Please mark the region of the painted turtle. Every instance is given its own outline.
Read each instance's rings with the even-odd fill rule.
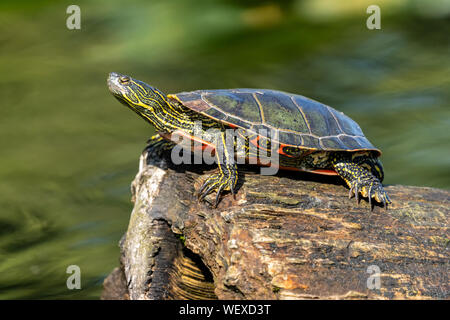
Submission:
[[[311,172],[320,174],[337,175],[344,179],[350,189],[349,194],[350,199],[354,195],[359,203],[359,194],[368,198],[372,210],[372,198],[386,206],[391,202],[382,185],[384,175],[382,165],[378,158],[382,153],[367,140],[356,122],[335,109],[303,96],[272,90],[256,89],[202,90],[167,95],[145,83],[125,75],[111,73],[108,78],[108,86],[114,96],[154,126],[158,134],[151,138],[150,147],[158,150],[173,149],[183,136],[188,142],[200,141],[202,151],[209,145],[214,151],[219,172],[208,177],[201,187],[198,194],[201,201],[212,192],[217,191],[215,205],[219,202],[220,195],[225,189],[234,194],[238,177],[237,154],[243,154],[246,159],[262,159],[260,155],[264,153],[266,158],[277,156],[276,164],[278,168]],[[236,137],[241,137],[245,143],[236,143],[237,139],[231,139],[226,135],[231,129]],[[258,165],[265,162],[257,160]],[[217,134],[210,134],[211,129]]]

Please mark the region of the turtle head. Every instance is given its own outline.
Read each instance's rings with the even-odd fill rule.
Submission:
[[[163,124],[157,119],[156,115],[161,113],[168,108],[168,103],[166,96],[159,90],[143,82],[126,75],[113,72],[109,74],[107,82],[110,92],[121,102],[155,126],[157,130],[164,130]]]

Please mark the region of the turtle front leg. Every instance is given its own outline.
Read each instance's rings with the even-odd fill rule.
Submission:
[[[234,157],[234,145],[226,145],[224,133],[222,133],[216,144],[216,150],[215,155],[219,170],[219,172],[208,177],[200,188],[198,192],[199,201],[203,201],[206,196],[216,190],[216,197],[214,207],[218,205],[222,192],[226,190],[230,191],[234,196],[238,178],[238,169]]]
[[[383,178],[381,164],[378,160],[369,156],[361,156],[356,158],[341,156],[336,156],[332,161],[333,167],[340,177],[344,179],[350,189],[349,194],[349,198],[355,196],[359,204],[360,199],[358,195],[361,195],[368,198],[371,209],[373,211],[372,198],[378,202],[383,204],[386,210],[391,201],[384,189],[381,182]]]
[[[149,157],[153,157],[157,156],[158,158],[162,157],[164,153],[170,151],[175,145],[176,144],[171,141],[169,141],[165,139],[158,134],[156,134],[151,137],[147,142],[147,146],[145,149],[148,153]]]

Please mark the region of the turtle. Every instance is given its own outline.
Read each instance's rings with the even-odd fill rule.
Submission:
[[[336,175],[342,178],[349,187],[349,198],[355,197],[359,205],[360,196],[367,197],[371,211],[375,204],[372,199],[387,208],[391,201],[382,184],[384,173],[380,159],[381,151],[370,143],[357,123],[347,116],[331,107],[301,95],[267,89],[230,89],[198,90],[167,95],[158,89],[127,75],[111,72],[107,80],[109,90],[118,100],[154,126],[157,134],[150,138],[148,148],[159,153],[181,146],[194,152],[207,149],[212,150],[219,171],[209,175],[199,188],[197,195],[201,202],[210,194],[216,193],[214,207],[219,204],[222,192],[229,190],[234,197],[237,191],[239,155],[248,161],[255,160],[258,165],[267,166],[267,158],[276,158],[275,164],[268,165],[281,169],[309,172],[326,175]]]

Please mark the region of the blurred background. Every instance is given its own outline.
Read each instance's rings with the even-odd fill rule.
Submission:
[[[450,58],[450,0],[391,0],[387,1],[289,0],[282,1],[232,0],[71,1],[41,0],[23,1],[1,0],[0,8],[0,299],[98,299],[101,292],[103,279],[119,262],[118,240],[126,230],[132,206],[129,186],[137,171],[139,156],[152,132],[152,127],[115,100],[108,91],[105,78],[112,71],[128,74],[149,83],[167,93],[203,89],[243,87],[269,88],[302,94],[334,107],[356,120],[372,143],[382,149],[386,176],[385,183],[450,188]],[[381,30],[368,30],[366,9],[372,3],[381,7]],[[81,30],[67,30],[67,6],[75,4],[81,8]],[[66,269],[70,264],[81,267],[81,290],[68,290]]]

